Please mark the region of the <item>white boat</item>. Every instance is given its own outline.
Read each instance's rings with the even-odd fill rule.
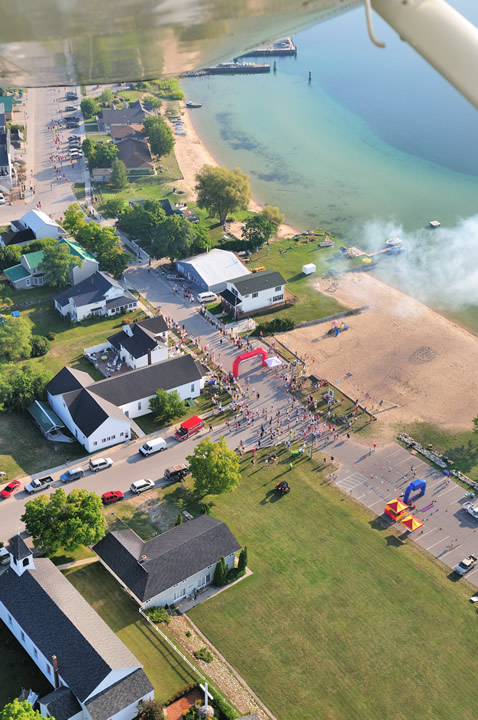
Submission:
[[[389,245],[393,246],[397,246],[401,244],[401,239],[397,237],[393,238],[391,238],[386,240],[386,244]]]
[[[191,101],[187,101],[186,103],[186,107],[191,109],[192,108],[200,108],[202,107],[202,103],[193,102]]]

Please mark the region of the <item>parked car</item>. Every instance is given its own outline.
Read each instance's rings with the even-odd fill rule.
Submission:
[[[182,441],[187,439],[204,427],[204,421],[197,416],[193,416],[187,420],[182,423],[177,431],[176,431],[174,436],[177,440]]]
[[[470,555],[463,559],[459,564],[454,567],[454,571],[460,576],[462,576],[466,574],[470,571],[476,566],[478,560],[475,555]]]
[[[81,136],[77,135],[70,135],[68,138],[69,141],[73,140],[77,141],[81,141]]]
[[[149,479],[141,479],[143,480],[136,481],[131,484],[130,488],[133,493],[138,494],[146,491],[153,488],[155,483]]]
[[[84,470],[80,467],[75,467],[77,468],[72,468],[66,471],[60,476],[60,480],[65,483],[73,481],[80,478],[84,476]]]
[[[167,481],[171,482],[175,482],[180,481],[189,473],[189,466],[186,464],[179,464],[165,469],[164,473],[164,477]]]
[[[14,480],[4,487],[0,493],[0,497],[4,499],[8,499],[21,485],[21,482],[18,480]]]
[[[208,292],[199,293],[197,296],[197,301],[202,304],[213,302],[217,300],[218,299],[216,294],[208,291]]]
[[[46,476],[41,478],[35,479],[25,486],[25,491],[30,494],[38,492],[45,489],[53,482],[53,478],[50,476]]]
[[[69,105],[64,109],[68,112],[76,112],[78,109],[79,111],[79,106],[71,105]]]
[[[104,505],[108,505],[116,502],[124,500],[124,494],[120,491],[108,491],[101,496],[101,499]]]
[[[154,453],[163,451],[167,449],[166,441],[161,437],[159,437],[146,442],[139,448],[139,452],[144,455],[149,455]]]
[[[113,464],[113,460],[110,458],[98,458],[94,459],[90,459],[89,464],[89,469],[95,472],[111,467]]]
[[[78,95],[71,91],[67,91],[65,95],[65,99],[68,101],[70,101],[79,100]]]
[[[0,193],[0,205],[3,204],[5,204],[5,199],[3,193]]]

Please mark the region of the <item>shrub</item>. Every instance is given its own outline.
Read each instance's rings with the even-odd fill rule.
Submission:
[[[169,696],[164,703],[165,707],[171,704],[177,700],[181,698],[194,689],[198,687],[197,682],[193,681],[185,685],[182,689],[181,689]]]
[[[40,357],[46,355],[50,347],[50,343],[48,339],[44,336],[32,335],[31,344],[31,357]]]
[[[147,616],[155,623],[163,623],[170,624],[171,619],[167,611],[164,607],[154,607],[146,610]]]
[[[46,336],[49,341],[54,341],[56,337],[56,333],[49,331]]]
[[[201,648],[201,649],[194,651],[194,655],[197,659],[201,659],[205,662],[210,663],[214,660],[214,657],[210,650],[209,650],[205,647]]]
[[[215,720],[235,720],[240,716],[237,712],[217,694],[213,688],[209,687],[209,691],[213,697],[212,704],[215,710]]]
[[[188,638],[192,636],[192,632],[189,630],[188,629],[185,633],[186,637],[188,637]]]
[[[271,321],[262,323],[257,326],[253,334],[255,335],[259,335],[262,333],[263,336],[274,334],[278,332],[284,332],[289,331],[294,329],[295,325],[293,321],[287,318],[282,318],[278,317]]]
[[[227,581],[226,576],[227,572],[227,568],[225,562],[224,557],[221,557],[219,562],[216,565],[213,578],[213,584],[217,587],[221,587],[225,585]]]
[[[245,569],[241,569],[238,567],[236,568],[232,568],[227,571],[226,578],[226,584],[233,582],[238,579],[244,575],[245,575]]]
[[[247,547],[245,546],[241,551],[239,556],[238,565],[238,570],[242,570],[245,571],[247,564]]]

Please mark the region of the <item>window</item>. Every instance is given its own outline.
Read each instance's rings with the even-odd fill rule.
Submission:
[[[256,293],[252,293],[252,298],[254,298],[258,297],[258,292],[254,292]]]
[[[38,651],[36,647],[33,648],[34,654],[34,655],[37,659],[38,657]]]
[[[212,575],[208,574],[206,576],[206,583],[209,583],[211,580],[211,576]]]
[[[107,442],[106,441],[106,438],[105,438],[100,441],[103,443]]]
[[[8,615],[8,620],[9,624],[12,624],[12,617],[9,613]]]
[[[24,559],[23,560],[23,567],[24,567],[28,566],[29,562],[29,558],[28,557]]]
[[[283,295],[279,295],[274,297],[273,297],[272,301],[275,302],[277,302],[283,300]]]
[[[21,631],[21,636],[22,642],[25,642],[25,635],[23,631]]]
[[[191,386],[191,392],[194,392],[195,390],[195,383],[192,383]]]
[[[238,297],[238,293],[236,289],[235,288],[231,288],[231,290],[232,294],[236,296],[237,297]]]
[[[96,446],[97,445],[97,441],[94,441],[93,445]]]
[[[124,433],[122,432],[120,432],[120,437],[123,437]]]
[[[51,672],[51,666],[47,663],[46,666],[47,672],[50,676]]]
[[[141,410],[141,401],[138,401],[138,410]]]
[[[28,278],[26,280],[26,287],[30,287],[31,285],[31,280],[32,279]]]
[[[282,288],[282,286],[277,286],[279,287],[275,287],[274,290],[276,292],[280,292]]]

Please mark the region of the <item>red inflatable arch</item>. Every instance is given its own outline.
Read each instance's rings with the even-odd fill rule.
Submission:
[[[257,348],[251,351],[243,353],[236,357],[233,363],[233,377],[238,377],[239,365],[242,361],[258,355],[262,355],[262,366],[265,367],[268,354],[263,348]]]

